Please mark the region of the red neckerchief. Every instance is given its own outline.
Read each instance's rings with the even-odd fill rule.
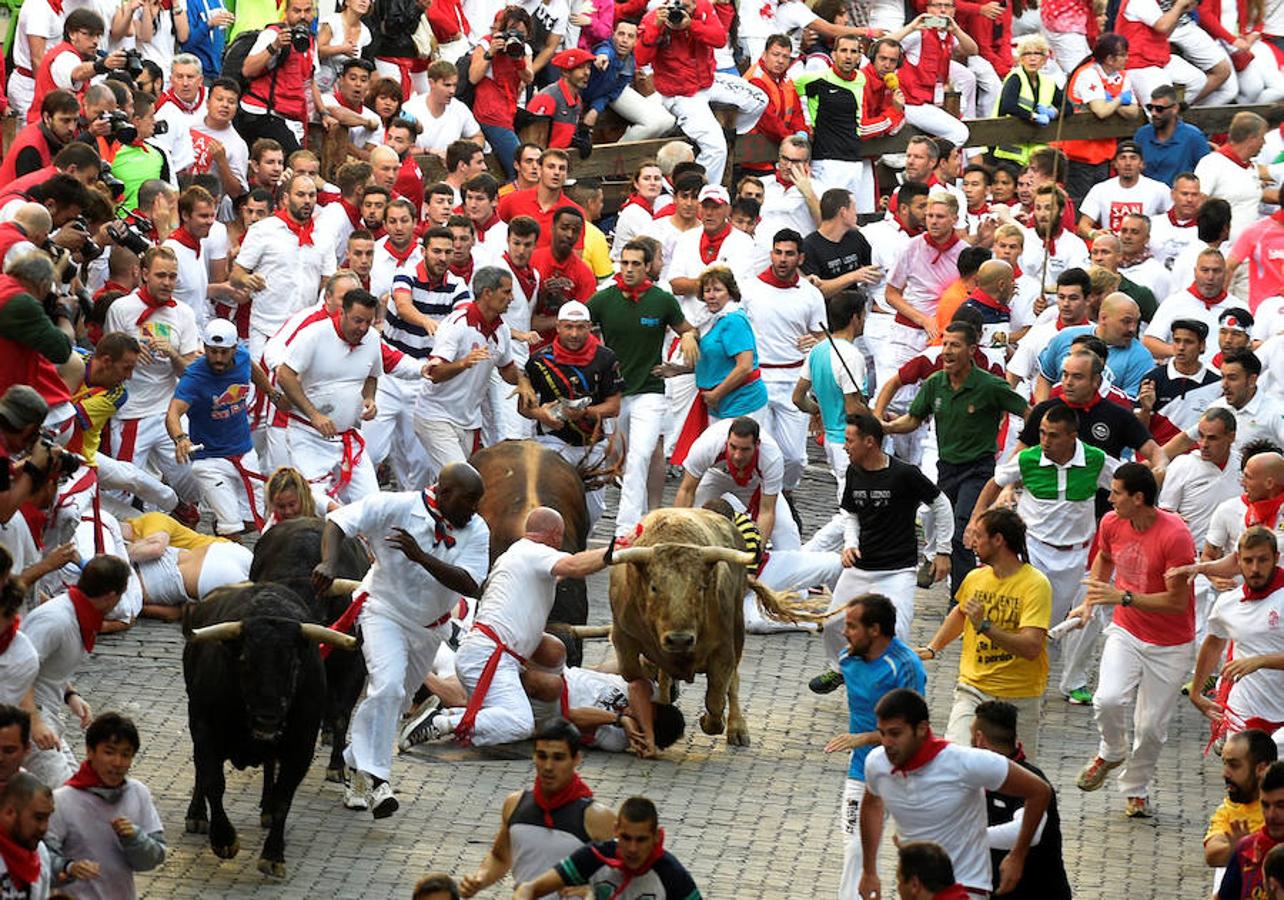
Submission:
[[[900,221],[899,217],[893,217],[893,220],[901,232],[912,238],[924,233],[923,229],[916,229],[912,230]]]
[[[720,461],[726,463],[727,471],[737,485],[741,487],[747,486],[758,469],[759,457],[759,447],[755,447],[753,455],[748,463],[743,469],[737,470],[730,461],[725,443],[718,456],[715,460],[715,464]]]
[[[485,234],[495,225],[502,221],[496,210],[489,219],[482,223],[477,223],[474,219],[474,225],[476,233],[477,241],[480,242],[484,239]]]
[[[457,540],[452,533],[454,527],[439,510],[436,494],[437,485],[435,483],[424,489],[422,496],[425,507],[434,523],[434,548],[444,543],[447,549],[453,548]]]
[[[25,890],[39,879],[41,871],[41,861],[37,850],[30,850],[17,844],[5,831],[0,831],[0,856],[11,879],[18,890]]]
[[[777,169],[776,177],[779,184],[786,190],[794,186],[794,182],[787,175],[781,174]]]
[[[1021,267],[1017,264],[1013,264],[1012,267],[1014,275],[1014,281],[1018,280],[1022,277],[1023,273]]]
[[[614,278],[614,283],[619,289],[624,298],[629,301],[635,303],[639,302],[642,296],[653,286],[653,282],[648,278],[634,288],[630,288],[624,281],[622,275],[617,273]]]
[[[1088,403],[1084,404],[1076,403],[1069,400],[1063,394],[1061,399],[1064,404],[1072,409],[1079,411],[1085,411],[1093,409],[1097,404],[1101,402],[1102,398],[1099,393],[1094,392],[1092,399]]]
[[[948,741],[934,735],[929,728],[928,735],[920,747],[910,759],[902,766],[893,766],[890,772],[904,776],[923,767],[929,763],[949,745]]]
[[[702,229],[699,244],[699,252],[701,260],[705,265],[710,265],[715,261],[725,240],[732,230],[732,226],[728,223],[719,234],[712,236],[706,230]]]
[[[974,288],[967,299],[973,300],[982,305],[995,310],[1005,315],[1010,315],[1010,308],[979,288]]]
[[[350,351],[359,348],[362,342],[360,341],[353,343],[343,333],[340,321],[341,314],[341,310],[336,310],[328,316],[333,324],[336,335],[349,347]]]
[[[1196,285],[1193,282],[1188,288],[1188,292],[1210,310],[1215,306],[1223,302],[1227,296],[1227,291],[1223,289],[1217,296],[1211,299],[1205,298],[1198,290]]]
[[[354,230],[362,227],[364,223],[359,208],[355,206],[343,197],[341,195],[338,201],[346,213],[351,225]]]
[[[981,215],[990,212],[991,208],[990,204],[987,202],[977,209],[967,208],[965,213],[972,215]]]
[[[1251,163],[1242,159],[1230,144],[1225,144],[1219,148],[1217,152],[1224,156],[1242,169],[1248,169]]]
[[[664,855],[664,828],[658,828],[656,843],[650,854],[639,868],[631,869],[619,857],[607,857],[593,845],[589,845],[590,849],[600,862],[612,868],[620,870],[624,875],[621,885],[612,892],[608,900],[614,900],[623,894],[629,884],[637,877],[646,873]]]
[[[355,113],[360,114],[364,113],[363,105],[359,102],[349,103],[339,90],[337,88],[331,93],[338,105]]]
[[[80,766],[76,773],[66,781],[64,785],[83,790],[87,790],[91,788],[108,788],[99,775],[92,767],[87,759]]]
[[[1168,219],[1173,226],[1179,228],[1187,228],[1195,226],[1196,220],[1193,218],[1185,220],[1178,220],[1175,214],[1175,209],[1170,209],[1167,213]]]
[[[541,784],[541,779],[536,776],[532,793],[533,800],[543,813],[544,825],[549,828],[554,828],[553,812],[578,800],[593,798],[593,792],[583,780],[578,773],[574,773],[570,782],[562,790],[551,796],[545,796]]]
[[[194,251],[197,257],[200,258],[201,244],[199,239],[195,238],[185,226],[180,226],[170,233],[169,237],[184,246]]]
[[[771,286],[782,289],[789,289],[797,287],[800,279],[797,270],[795,270],[792,280],[788,281],[783,280],[777,277],[770,267],[758,275],[759,280]]]
[[[470,256],[464,266],[452,263],[448,266],[448,271],[462,279],[467,283],[471,283],[475,266],[473,258]]]
[[[448,272],[438,280],[434,282],[431,275],[427,272],[426,260],[422,260],[418,265],[416,269],[416,279],[424,284],[428,290],[437,291],[442,289],[446,282]]]
[[[555,337],[552,344],[553,358],[558,365],[583,366],[589,364],[596,354],[601,342],[597,337],[590,333],[583,347],[577,351],[570,350],[561,344],[560,337]]]
[[[104,613],[98,610],[78,587],[72,585],[68,590],[75,612],[81,634],[82,643],[86,652],[92,652],[98,631],[101,627],[104,619]]]
[[[155,107],[158,111],[165,103],[171,102],[188,114],[194,113],[199,107],[205,103],[206,95],[206,87],[201,84],[195,101],[190,105],[185,102],[171,90],[164,91],[158,99]]]
[[[843,81],[854,81],[859,73],[859,70],[855,70],[849,75],[844,75],[833,62],[831,64],[831,68],[834,74]]]
[[[928,246],[938,251],[931,263],[933,265],[937,264],[941,259],[960,239],[956,233],[952,231],[950,235],[946,240],[939,242],[929,233],[924,232],[923,236]]]
[[[413,237],[407,243],[404,252],[398,250],[389,239],[385,244],[385,248],[398,267],[403,266],[410,257],[416,248],[416,244]]]
[[[1284,503],[1284,491],[1276,495],[1256,501],[1249,501],[1247,494],[1240,496],[1246,507],[1246,511],[1244,520],[1246,527],[1260,525],[1268,529],[1273,529],[1280,510]]]
[[[310,220],[305,223],[297,223],[286,210],[280,210],[274,215],[285,223],[290,232],[296,236],[300,247],[313,245],[313,233],[314,221]]]
[[[20,616],[16,614],[12,617],[10,624],[4,632],[0,632],[0,655],[3,655],[8,649],[18,630],[20,620]]]
[[[528,300],[533,299],[537,284],[537,277],[535,271],[529,264],[523,267],[517,266],[511,259],[506,250],[502,257],[516,279],[525,296]]]
[[[499,327],[502,323],[502,318],[497,316],[492,322],[486,322],[479,305],[475,302],[465,305],[465,322],[483,335],[488,341],[494,339],[498,342],[495,336]]]
[[[141,326],[162,308],[176,307],[178,303],[171,298],[169,301],[162,302],[155,299],[145,286],[139,286],[137,294],[144,304],[144,309],[136,321],[136,326]]]
[[[963,885],[956,883],[943,890],[934,894],[932,900],[968,900],[973,896]]]
[[[1260,591],[1255,591],[1250,589],[1246,584],[1242,586],[1243,594],[1242,601],[1254,601],[1264,599],[1283,588],[1284,588],[1284,568],[1276,568],[1274,572],[1271,580],[1265,588]]]
[[[63,13],[63,0],[48,0],[49,5],[60,17]]]
[[[633,191],[621,205],[617,213],[617,216],[625,210],[628,206],[635,205],[640,207],[645,210],[648,214],[654,217],[654,201],[649,201]]]

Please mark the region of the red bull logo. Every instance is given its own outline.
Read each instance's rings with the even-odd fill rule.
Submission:
[[[224,419],[233,414],[245,411],[250,387],[245,383],[231,384],[219,395],[212,398],[210,415],[212,419]]]

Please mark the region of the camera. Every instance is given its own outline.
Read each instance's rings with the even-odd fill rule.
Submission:
[[[153,136],[167,134],[169,130],[169,122],[162,120],[154,122]]]
[[[106,120],[110,125],[109,135],[110,140],[123,144],[130,144],[137,140],[138,136],[137,129],[130,120],[128,114],[120,110],[101,113],[100,118]]]
[[[311,44],[311,33],[309,27],[304,24],[298,24],[290,27],[289,31],[291,48],[295,51],[301,53],[309,51]]]
[[[661,7],[665,21],[670,25],[680,25],[689,18],[689,14],[681,0],[666,0]]]
[[[110,163],[104,160],[100,162],[100,172],[98,180],[102,184],[108,189],[114,202],[118,202],[123,198],[126,186],[123,181],[113,175]]]
[[[42,445],[49,451],[53,467],[53,471],[60,480],[74,473],[85,461],[83,457],[62,448],[60,453],[53,452],[56,445],[56,432],[51,429],[41,428],[39,439]]]
[[[85,235],[85,239],[79,251],[83,262],[87,263],[97,259],[103,252],[103,247],[99,246],[92,238],[88,222],[84,216],[79,216],[65,226]]]
[[[143,58],[138,50],[134,49],[125,49],[123,53],[125,60],[123,66],[116,71],[127,75],[131,81],[136,81],[141,75],[143,71]]]
[[[146,236],[153,231],[153,224],[144,217],[137,215],[132,215],[125,219],[114,221],[107,226],[109,236],[113,242],[141,256],[152,246],[152,241]]]
[[[508,56],[515,59],[520,58],[525,55],[525,40],[523,36],[520,32],[512,31],[506,31],[500,34],[500,39],[503,48],[503,52]]]

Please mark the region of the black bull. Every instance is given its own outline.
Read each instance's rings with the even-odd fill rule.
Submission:
[[[294,795],[311,762],[325,702],[325,674],[317,645],[318,640],[349,650],[357,648],[355,639],[322,627],[306,603],[288,589],[274,584],[238,584],[221,588],[187,609],[184,621],[183,671],[188,697],[188,722],[193,745],[195,784],[185,823],[187,832],[208,832],[212,851],[221,858],[233,858],[239,851],[238,837],[223,808],[225,760],[240,769],[262,765],[264,773],[260,824],[270,829],[257,868],[266,874],[284,876],[284,826]]]

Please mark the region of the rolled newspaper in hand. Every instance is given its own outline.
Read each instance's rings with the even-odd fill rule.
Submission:
[[[1050,629],[1047,633],[1048,639],[1055,642],[1060,640],[1067,634],[1072,631],[1083,627],[1083,623],[1077,618],[1071,618],[1063,621]]]

